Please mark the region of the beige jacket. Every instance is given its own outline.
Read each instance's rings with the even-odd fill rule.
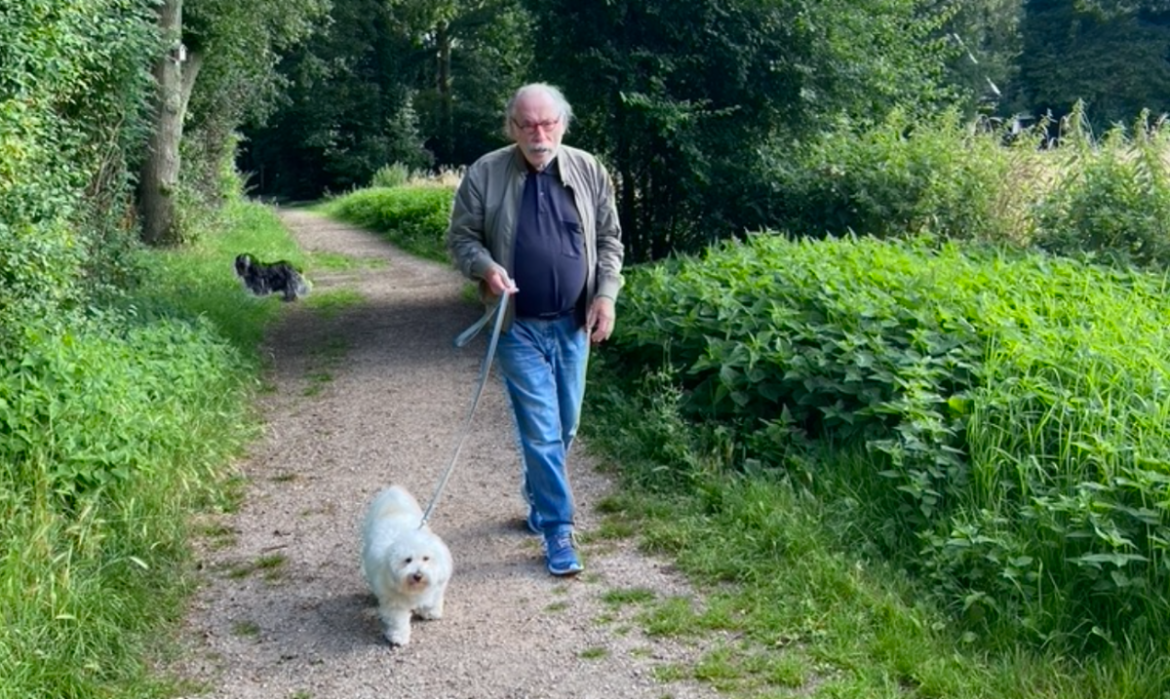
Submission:
[[[482,281],[489,268],[500,267],[512,278],[517,215],[525,184],[527,165],[518,147],[511,145],[486,154],[469,167],[456,193],[447,236],[447,247],[455,266],[468,278],[481,281],[481,297],[486,288]],[[562,145],[556,159],[562,184],[573,193],[585,241],[587,271],[586,290],[586,309],[596,296],[605,296],[615,300],[623,283],[621,272],[624,253],[611,180],[605,168],[588,152]],[[510,327],[513,312],[510,306],[502,330]]]

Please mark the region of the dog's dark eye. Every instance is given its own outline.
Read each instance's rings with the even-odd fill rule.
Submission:
[[[408,557],[409,558],[406,558],[404,562],[407,564],[413,563],[412,562],[413,559]]]
[[[430,558],[431,557],[427,556],[423,558],[424,563],[425,562],[429,562]]]

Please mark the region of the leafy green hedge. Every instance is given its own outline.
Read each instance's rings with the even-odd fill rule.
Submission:
[[[701,259],[683,259],[631,271],[614,340],[618,363],[638,377],[668,366],[686,392],[691,416],[734,427],[747,461],[802,470],[801,479],[840,485],[874,506],[864,529],[905,557],[969,620],[1006,625],[1035,639],[1091,639],[1086,628],[1115,641],[1139,628],[1164,633],[1170,578],[1170,508],[1163,495],[1169,482],[1170,344],[1164,322],[1170,310],[1164,279],[1040,255],[925,240],[893,244],[872,239],[793,242],[778,236],[757,236],[747,244],[722,246]],[[839,474],[817,472],[817,460],[792,460],[793,449],[864,446],[865,467],[844,484]]]
[[[152,84],[148,69],[158,45],[152,4],[138,0],[24,0],[6,6],[0,26],[0,339],[18,340],[22,321],[53,313],[57,307],[81,305],[93,290],[124,280],[133,271],[126,266],[125,252],[134,245],[134,234],[122,222],[130,191],[127,170],[128,153],[142,143],[144,116]]]
[[[435,261],[448,262],[444,238],[454,198],[454,189],[438,186],[403,186],[390,188],[373,188],[357,191],[329,203],[325,208],[327,214],[357,225],[385,233],[390,241],[407,251]]]

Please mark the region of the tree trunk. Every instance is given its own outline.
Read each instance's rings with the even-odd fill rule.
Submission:
[[[180,165],[179,145],[181,140],[184,108],[181,36],[182,24],[182,0],[165,0],[159,8],[159,27],[163,36],[173,48],[157,59],[153,71],[157,86],[154,109],[154,127],[148,142],[148,149],[140,174],[138,189],[138,205],[143,241],[152,246],[174,245],[182,241],[176,218],[176,198]]]
[[[619,218],[627,248],[627,258],[632,263],[642,260],[641,253],[643,248],[642,231],[639,225],[637,189],[637,175],[634,170],[634,156],[626,109],[620,98],[615,105],[613,112],[616,125],[617,141],[615,157],[617,169],[619,173],[619,182],[617,196],[619,204]]]
[[[453,102],[451,78],[451,57],[452,41],[448,22],[440,21],[436,30],[436,38],[438,51],[437,60],[437,89],[439,97],[439,102],[441,125],[440,141],[444,152],[442,159],[446,162],[454,161],[454,139]]]

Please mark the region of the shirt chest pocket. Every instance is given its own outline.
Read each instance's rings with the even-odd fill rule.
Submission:
[[[561,242],[561,254],[568,258],[578,259],[582,257],[584,252],[584,237],[579,223],[572,221],[562,221]]]

